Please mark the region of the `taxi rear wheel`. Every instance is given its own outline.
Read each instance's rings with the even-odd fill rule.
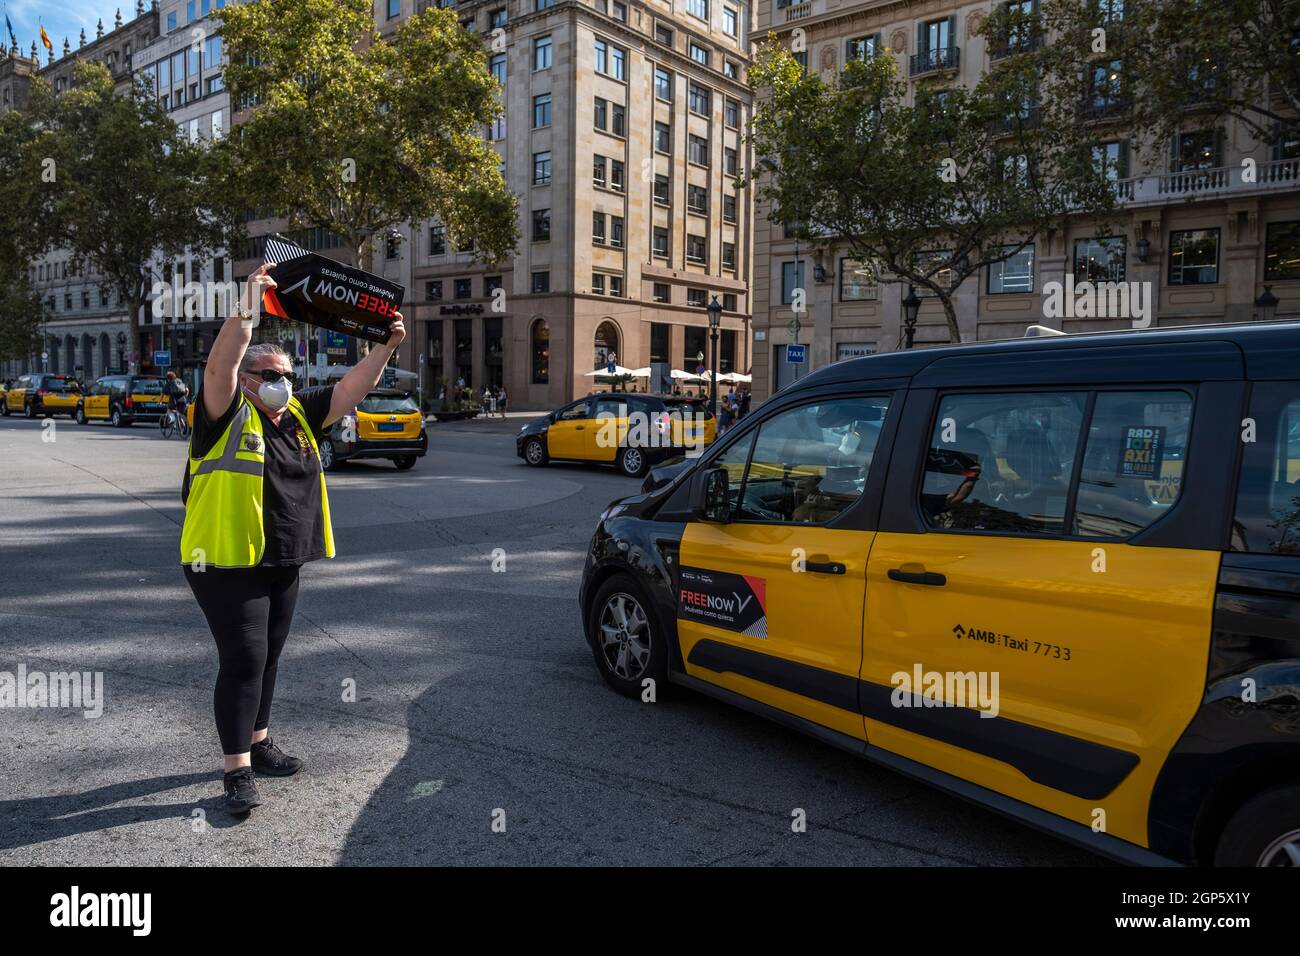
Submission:
[[[7,399],[3,400],[0,400],[0,416],[6,417],[10,416],[10,412]]]
[[[1215,856],[1215,865],[1231,867],[1300,867],[1300,785],[1290,785],[1269,790],[1243,805],[1229,821],[1221,834]]]
[[[75,422],[81,425],[87,425],[87,419],[85,415],[84,408],[79,406],[74,413]]]
[[[530,438],[525,442],[524,451],[525,460],[529,465],[536,466],[541,466],[546,464],[549,456],[543,442],[539,437]]]
[[[24,406],[24,417],[28,419],[34,419],[36,416],[35,408],[33,403],[28,402]]]
[[[589,628],[595,660],[601,675],[612,688],[625,696],[636,698],[643,696],[645,680],[653,680],[658,688],[664,684],[667,671],[667,646],[644,591],[628,574],[616,574],[601,584],[591,605]]]
[[[625,447],[620,450],[617,463],[619,469],[624,475],[634,478],[642,477],[648,469],[649,462],[644,450],[634,447]]]
[[[322,469],[325,471],[336,471],[339,465],[339,462],[336,456],[333,442],[329,437],[321,440],[318,446]]]
[[[115,427],[124,427],[124,419],[120,408],[115,407],[111,410],[110,419],[111,425]]]
[[[394,459],[394,465],[399,470],[407,470],[413,467],[417,460],[415,456],[406,456]]]

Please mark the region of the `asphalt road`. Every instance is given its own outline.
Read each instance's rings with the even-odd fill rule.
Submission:
[[[105,706],[97,720],[70,709],[0,709],[0,864],[567,864],[1092,865],[1091,855],[753,716],[688,693],[650,705],[618,697],[601,682],[580,632],[577,593],[585,549],[598,512],[638,484],[606,470],[564,465],[532,470],[514,457],[513,434],[520,422],[432,426],[430,454],[407,473],[382,462],[354,464],[329,479],[339,557],[306,567],[295,623],[281,663],[272,732],[285,749],[308,760],[299,776],[258,782],[267,804],[239,823],[220,811],[219,749],[210,713],[216,650],[177,564],[184,443],[162,440],[155,427],[49,425],[0,418],[0,671],[100,671],[105,677]],[[792,832],[794,810],[806,811],[807,832]],[[491,570],[496,548],[506,569]]]

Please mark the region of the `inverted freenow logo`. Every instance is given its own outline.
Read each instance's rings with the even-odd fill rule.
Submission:
[[[999,712],[999,672],[993,671],[944,672],[923,670],[921,663],[916,663],[912,672],[898,671],[891,676],[891,684],[895,688],[891,694],[891,704],[896,708],[960,707],[979,710],[981,719],[996,717]]]
[[[129,927],[137,937],[150,935],[151,929],[151,913],[152,899],[150,893],[82,893],[75,884],[68,893],[59,893],[51,896],[50,926],[61,928],[94,927]]]
[[[49,708],[82,709],[85,719],[94,719],[102,716],[104,699],[104,676],[102,672],[57,672],[29,671],[25,664],[20,664],[15,672],[0,671],[0,709]]]
[[[1064,284],[1055,281],[1046,283],[1043,290],[1043,315],[1047,318],[1115,318],[1130,319],[1134,328],[1150,327],[1152,316],[1152,284],[1148,282],[1108,282],[1094,283],[1085,281],[1076,285],[1073,274],[1067,274]]]

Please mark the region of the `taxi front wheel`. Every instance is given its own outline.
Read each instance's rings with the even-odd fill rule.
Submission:
[[[1222,832],[1215,855],[1215,866],[1224,867],[1300,867],[1300,784],[1274,788],[1249,801],[1234,814]]]
[[[75,421],[80,425],[87,425],[87,419],[84,412],[84,407],[78,406],[74,414]]]
[[[622,573],[611,576],[600,586],[591,604],[589,626],[595,660],[602,676],[612,688],[627,697],[641,698],[646,690],[645,680],[653,680],[656,688],[662,689],[666,683],[667,665],[667,646],[665,637],[650,609],[650,604],[642,587],[631,576]]]
[[[549,457],[545,446],[543,442],[540,438],[535,437],[527,440],[524,446],[524,457],[526,462],[532,466],[541,466],[546,464]]]
[[[321,440],[318,447],[322,470],[329,472],[336,471],[338,467],[339,463],[335,453],[334,443],[331,439],[327,438]]]
[[[648,457],[642,449],[629,446],[620,450],[617,464],[620,471],[627,477],[638,478],[642,477],[648,469],[649,464]]]

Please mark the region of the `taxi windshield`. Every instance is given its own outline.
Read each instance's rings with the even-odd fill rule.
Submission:
[[[42,381],[42,388],[53,392],[80,391],[80,384],[74,379],[63,376],[46,376]]]
[[[162,380],[157,378],[148,378],[146,379],[137,379],[132,385],[132,391],[136,394],[142,394],[155,395],[162,394],[163,388]]]
[[[358,405],[358,411],[370,414],[408,414],[417,413],[419,409],[414,400],[407,396],[372,396],[365,397]]]

